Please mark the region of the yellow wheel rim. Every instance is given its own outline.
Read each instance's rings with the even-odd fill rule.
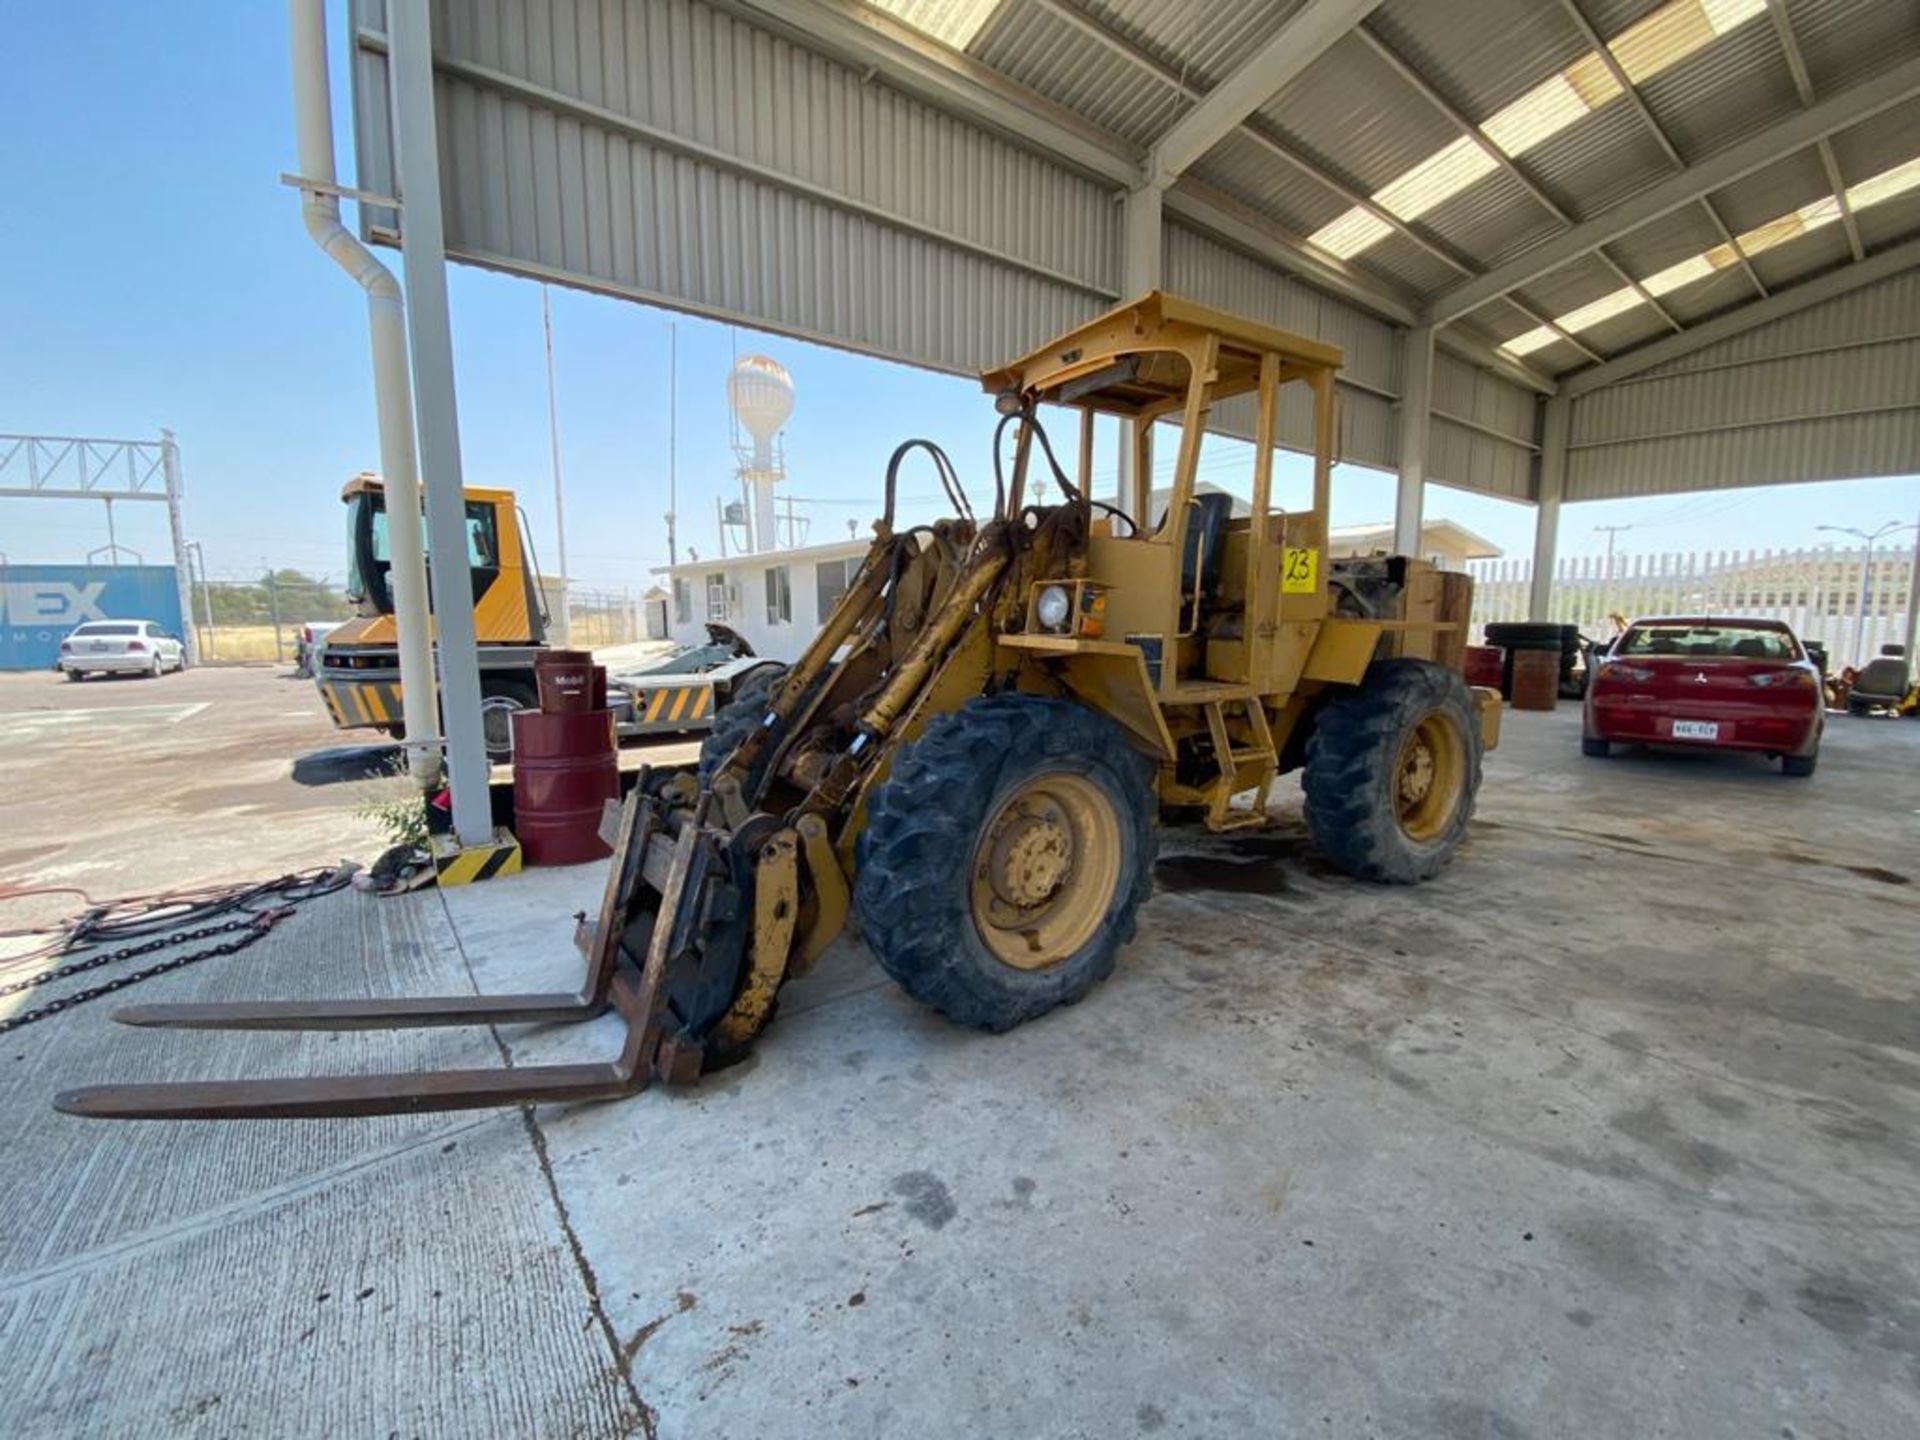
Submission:
[[[1467,763],[1465,739],[1454,719],[1443,712],[1432,712],[1417,723],[1403,742],[1394,773],[1394,800],[1397,818],[1403,833],[1416,842],[1431,841],[1443,833],[1455,817],[1464,792]]]
[[[1121,870],[1123,839],[1116,806],[1097,784],[1079,775],[1053,774],[1032,778],[1004,800],[985,824],[970,859],[969,908],[978,934],[997,959],[1020,970],[1039,970],[1068,959],[1091,939],[1109,911]]]

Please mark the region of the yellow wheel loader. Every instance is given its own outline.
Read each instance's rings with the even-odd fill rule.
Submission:
[[[901,445],[886,470],[884,511],[858,576],[799,661],[768,690],[743,697],[717,718],[697,774],[645,778],[621,810],[599,919],[579,932],[587,972],[577,992],[487,997],[136,1007],[116,1017],[131,1024],[220,1028],[342,1028],[585,1019],[614,1007],[628,1022],[622,1053],[605,1063],[462,1072],[92,1088],[59,1096],[60,1108],[90,1116],[199,1118],[359,1114],[602,1098],[693,1079],[740,1056],[770,1018],[781,984],[811,967],[852,916],[881,966],[910,993],[958,1022],[1003,1031],[1080,997],[1110,972],[1149,894],[1158,826],[1179,821],[1222,831],[1263,824],[1274,778],[1303,765],[1307,826],[1329,859],[1367,881],[1413,882],[1435,873],[1460,844],[1498,722],[1497,695],[1467,687],[1458,669],[1469,617],[1470,581],[1408,557],[1329,560],[1325,549],[1338,350],[1154,292],[982,377],[998,411],[994,513],[975,517],[946,455],[924,440]],[[1246,514],[1226,495],[1194,492],[1210,413],[1237,396],[1250,401],[1254,439]],[[1277,414],[1296,403],[1311,417],[1315,442],[1312,508],[1284,514],[1271,503]],[[1135,491],[1116,507],[1090,498],[1094,420],[1104,414],[1124,420]],[[935,467],[956,514],[896,529],[894,503],[901,467],[921,454]],[[1179,444],[1165,514],[1146,515],[1155,422]],[[1079,411],[1078,466],[1069,474],[1042,427],[1042,406]],[[1030,478],[1043,463],[1061,502],[1029,504]]]

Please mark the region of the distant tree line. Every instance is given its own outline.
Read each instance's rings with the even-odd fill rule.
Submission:
[[[278,569],[256,581],[216,581],[209,584],[206,598],[195,597],[196,618],[203,617],[209,604],[215,625],[271,624],[276,604],[281,622],[289,626],[311,621],[339,621],[351,618],[353,611],[343,594],[323,580],[293,569]]]

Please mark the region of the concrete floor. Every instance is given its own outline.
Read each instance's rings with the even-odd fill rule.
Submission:
[[[1819,775],[1791,781],[1757,760],[1646,754],[1586,761],[1566,711],[1510,717],[1470,841],[1447,875],[1417,892],[1368,888],[1332,873],[1305,848],[1292,792],[1268,835],[1168,844],[1137,942],[1089,1001],[1002,1038],[957,1031],[909,1002],[849,943],[793,988],[752,1060],[693,1091],[569,1109],[346,1122],[115,1126],[54,1115],[46,1097],[79,1081],[494,1062],[490,1035],[145,1035],[109,1026],[101,1003],[0,1039],[0,1365],[9,1435],[947,1436],[1898,1437],[1920,1433],[1920,902],[1920,724],[1834,720]],[[553,987],[573,979],[569,912],[598,903],[595,866],[392,900],[338,895],[251,952],[142,986],[140,999]],[[502,1032],[515,1063],[606,1053],[615,1037],[601,1021],[583,1031]]]
[[[379,740],[376,732],[335,730],[310,680],[296,678],[290,667],[263,663],[207,666],[155,679],[129,677],[72,683],[50,672],[0,674],[0,754],[5,756],[4,828],[0,828],[0,898],[9,887],[76,886],[98,899],[334,864],[345,857],[368,863],[388,844],[382,825],[364,812],[368,802],[411,794],[402,780],[364,781],[311,787],[290,780],[293,758],[321,748]],[[622,749],[622,767],[688,762],[697,756],[697,739]],[[13,926],[67,914],[75,897],[60,894],[45,901],[13,899],[0,914],[0,925]],[[651,642],[596,653],[614,664],[643,659],[663,647]]]

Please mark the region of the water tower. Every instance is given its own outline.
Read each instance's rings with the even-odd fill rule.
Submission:
[[[777,435],[793,411],[794,387],[788,371],[778,362],[761,354],[742,357],[730,373],[727,384],[729,399],[737,419],[752,439],[751,448],[737,447],[742,485],[751,498],[753,551],[776,549],[775,484],[784,478],[784,460],[777,443]]]

